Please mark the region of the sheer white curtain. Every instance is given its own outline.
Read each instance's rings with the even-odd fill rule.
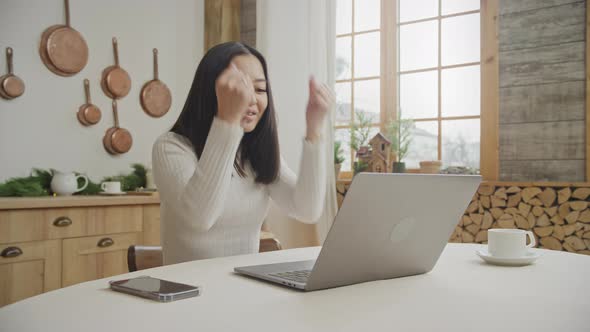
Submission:
[[[311,74],[319,81],[327,83],[333,90],[334,86],[335,10],[335,0],[257,0],[257,47],[267,59],[269,67],[269,74],[272,86],[279,123],[279,134],[282,154],[294,171],[298,171],[301,148],[301,139],[305,133],[305,107],[308,96],[307,82]],[[282,241],[285,236],[293,240],[287,247],[311,244],[321,244],[325,238],[337,211],[333,157],[333,126],[334,110],[332,110],[330,119],[326,123],[324,138],[326,145],[326,167],[328,171],[327,194],[324,212],[320,221],[314,230],[307,237],[314,237],[312,242],[295,234],[281,234],[281,230],[285,233],[299,231],[275,219],[286,219],[271,209],[269,216],[269,223],[273,231],[277,233]]]

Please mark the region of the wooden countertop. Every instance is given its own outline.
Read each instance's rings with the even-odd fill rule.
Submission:
[[[76,195],[72,196],[61,196],[53,197],[49,196],[41,197],[16,197],[0,198],[0,210],[19,209],[51,208],[97,206],[128,205],[151,204],[160,204],[159,194],[156,193],[152,195],[135,195],[113,196],[80,196]]]

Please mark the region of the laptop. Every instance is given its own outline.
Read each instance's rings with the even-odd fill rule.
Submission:
[[[318,290],[372,281],[423,274],[432,270],[481,181],[481,176],[378,173],[360,173],[355,176],[316,260],[288,262],[263,265],[235,267],[237,273],[305,291]]]

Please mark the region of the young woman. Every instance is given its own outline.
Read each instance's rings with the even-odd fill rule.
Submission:
[[[288,167],[280,156],[275,113],[266,62],[258,51],[240,43],[231,42],[215,46],[206,53],[198,67],[193,83],[181,114],[172,129],[158,138],[153,146],[152,165],[161,200],[161,226],[164,263],[169,264],[199,259],[258,252],[261,226],[267,214],[270,199],[290,215],[306,223],[315,223],[323,211],[326,187],[325,152],[321,135],[324,121],[334,103],[334,96],[325,85],[320,85],[312,78],[309,83],[309,100],[305,113],[307,126],[298,178]]]

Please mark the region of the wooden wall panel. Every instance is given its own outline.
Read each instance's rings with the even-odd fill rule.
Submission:
[[[528,160],[571,159],[585,159],[585,121],[560,121],[558,122],[545,122],[513,124],[508,124],[500,126],[500,145],[502,148],[500,152],[500,160]]]
[[[500,52],[500,64],[499,68],[500,82],[500,87],[553,83],[557,83],[567,81],[581,81],[585,79],[585,42],[570,43],[536,48],[530,48],[512,51]],[[502,45],[501,39],[499,44]]]
[[[500,51],[528,48],[582,41],[582,43],[585,39],[585,3],[582,1],[561,6],[537,9],[528,11],[509,14],[504,16],[499,29],[499,37],[502,42],[500,47]]]
[[[512,1],[502,0],[499,9],[499,93],[500,97],[499,116],[499,180],[504,181],[584,181],[586,170],[586,91],[586,1],[560,0],[528,0]]]
[[[585,180],[590,182],[590,163],[589,159],[590,153],[590,4],[586,1],[586,64],[586,83],[585,81],[586,89],[586,173]]]
[[[516,12],[520,12],[538,9],[541,8],[551,7],[563,5],[571,3],[580,2],[580,0],[500,0],[500,15],[503,15]]]
[[[500,102],[502,109],[499,120],[499,124],[547,121],[574,120],[585,120],[585,87],[583,81],[570,81],[570,82],[523,86],[500,88]]]
[[[521,179],[528,179],[528,181],[562,181],[566,182],[571,181],[583,181],[585,168],[585,160],[506,160],[500,161],[500,177],[505,181],[517,181]]]

